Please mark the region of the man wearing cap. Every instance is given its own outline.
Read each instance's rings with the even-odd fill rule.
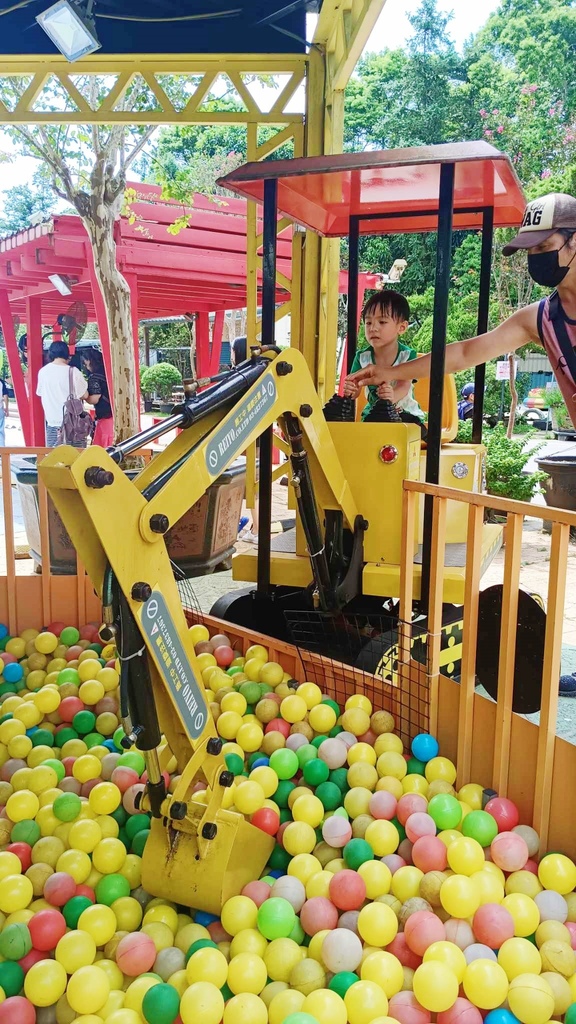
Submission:
[[[521,227],[516,237],[503,248],[503,254],[508,257],[519,249],[527,249],[529,274],[536,283],[553,290],[551,295],[516,312],[492,331],[468,340],[448,345],[446,349],[445,368],[447,373],[453,373],[488,361],[522,347],[530,342],[540,342],[546,351],[573,423],[576,428],[576,199],[566,194],[552,193],[529,202],[526,208]],[[431,358],[429,354],[409,363],[388,368],[369,364],[349,377],[360,385],[379,385],[390,380],[419,379],[430,375]]]

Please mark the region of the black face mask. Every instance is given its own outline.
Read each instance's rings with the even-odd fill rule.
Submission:
[[[559,252],[564,248],[568,240],[557,250],[552,250],[540,253],[528,255],[528,271],[530,276],[534,282],[544,287],[555,288],[565,279],[574,256],[568,265],[562,266],[559,263]]]

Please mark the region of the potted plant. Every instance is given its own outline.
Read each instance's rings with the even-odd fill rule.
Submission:
[[[171,412],[173,405],[171,398],[173,390],[177,387],[182,387],[182,374],[173,364],[162,362],[146,368],[142,374],[141,381],[141,386],[144,393],[157,396],[160,401],[160,412]]]
[[[144,365],[139,367],[140,384],[140,388],[143,400],[144,410],[145,413],[149,413],[152,411],[153,399],[153,394],[148,389],[149,386],[146,379],[146,375],[149,369],[150,368]]]

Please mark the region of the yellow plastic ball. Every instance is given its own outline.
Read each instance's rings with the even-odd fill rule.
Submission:
[[[239,932],[247,928],[251,929],[257,927],[258,908],[254,902],[246,896],[238,895],[228,900],[223,907],[221,917],[221,922],[224,929],[229,935],[234,936]],[[192,938],[189,945],[196,940]],[[210,937],[207,931],[205,937]],[[198,939],[203,936],[197,936]]]
[[[376,951],[371,953],[363,960],[360,971],[361,980],[368,980],[380,985],[389,1000],[402,989],[404,984],[404,976],[401,962],[392,953],[384,951]]]
[[[53,633],[46,631],[38,634],[34,640],[34,645],[37,651],[42,654],[50,654],[55,651],[59,644],[59,640]]]
[[[113,838],[105,838],[95,848],[92,854],[92,862],[95,869],[103,874],[111,874],[119,872],[126,858],[126,849],[121,840]]]
[[[116,918],[118,930],[129,932],[137,931],[142,921],[142,906],[134,897],[126,896],[116,900],[110,905]]]
[[[388,1000],[382,988],[373,982],[369,981],[359,981],[349,987],[344,997],[344,1001],[348,1017],[349,1024],[370,1024],[374,1019],[388,1014]]]
[[[421,882],[424,873],[416,867],[407,865],[397,870],[392,877],[391,886],[391,892],[401,903],[405,903],[409,899],[418,896]]]
[[[322,988],[314,991],[307,995],[302,1007],[302,1012],[309,1014],[320,1024],[347,1024],[347,1011],[344,1001],[334,992],[327,988]]]
[[[463,918],[471,917],[476,911],[480,904],[480,898],[476,887],[473,882],[467,875],[455,874],[446,879],[443,883],[440,890],[440,898],[443,909],[452,917]]]
[[[375,752],[378,758],[382,754],[388,752],[403,754],[404,750],[404,744],[399,736],[390,732],[385,732],[377,736],[374,746]]]
[[[494,1009],[503,1003],[508,993],[508,980],[502,967],[496,962],[486,959],[477,959],[467,966],[464,975],[463,986],[466,997],[475,1005],[481,1009]]]
[[[95,904],[82,912],[78,921],[78,929],[87,932],[94,940],[97,947],[102,947],[108,943],[114,934],[117,928],[117,924],[115,914],[111,907],[99,904]]]
[[[88,880],[92,867],[88,854],[80,850],[71,849],[63,852],[58,859],[56,866],[56,870],[65,872],[69,874],[73,877],[77,884],[82,884]]]
[[[229,954],[231,958],[241,953],[253,953],[261,957],[263,957],[268,946],[268,942],[260,932],[256,929],[244,929],[235,935],[230,944]]]
[[[292,807],[292,813],[294,821],[302,821],[315,828],[319,826],[324,818],[325,811],[322,803],[316,796],[311,794],[300,796],[294,803]]]
[[[34,1005],[38,1007],[47,1007],[57,1003],[66,990],[67,976],[63,966],[55,960],[46,959],[33,964],[26,974],[24,981],[24,993],[26,997]]]
[[[6,652],[14,655],[18,661],[25,657],[26,650],[26,641],[19,637],[14,637],[7,641],[5,648]]]
[[[83,783],[87,782],[100,777],[101,771],[101,767],[99,759],[95,756],[91,754],[84,754],[75,761],[72,768],[74,778]]]
[[[303,853],[311,853],[316,845],[316,834],[314,828],[305,822],[301,821],[293,821],[288,825],[283,834],[283,847],[292,857]]]
[[[446,757],[439,756],[433,758],[426,763],[425,772],[425,777],[429,783],[434,781],[441,780],[453,785],[456,779],[457,774],[455,765]]]
[[[141,1020],[142,1003],[147,991],[154,986],[160,983],[160,979],[150,974],[142,976],[131,982],[126,990],[124,1004],[125,1008],[131,1009],[138,1013]]]
[[[264,734],[259,722],[255,718],[252,722],[245,719],[243,723],[238,730],[236,736],[236,740],[244,753],[252,753],[260,749],[263,740]]]
[[[358,873],[364,881],[366,886],[366,895],[369,900],[374,900],[390,892],[392,877],[390,870],[381,860],[373,860],[365,862],[359,866]]]
[[[398,920],[392,909],[385,904],[374,902],[365,906],[360,910],[357,922],[358,933],[369,946],[383,947],[392,942],[398,931]]]
[[[303,993],[289,988],[274,996],[270,1003],[268,1008],[269,1024],[282,1024],[291,1014],[300,1012],[306,998]]]
[[[533,934],[536,930],[540,922],[540,914],[537,904],[527,896],[521,893],[512,893],[504,898],[502,905],[511,914],[514,921],[515,936],[525,938]]]
[[[341,723],[343,728],[346,732],[350,732],[357,737],[364,735],[370,729],[370,715],[360,707],[352,707],[345,711],[341,718]]]
[[[309,710],[316,706],[320,705],[323,698],[322,692],[319,686],[312,682],[305,682],[299,686],[296,692],[298,696],[304,699]]]
[[[87,966],[80,969],[73,974],[68,983],[66,995],[69,1004],[76,1012],[84,1014],[97,1013],[104,1005],[110,994],[110,985],[105,972],[100,970],[98,966]]]
[[[368,814],[369,805],[372,794],[370,790],[364,787],[354,787],[347,792],[344,799],[344,808],[352,819]]]
[[[259,681],[269,686],[276,688],[283,681],[284,673],[281,666],[277,663],[273,662],[265,661],[260,668],[259,677]],[[260,647],[260,651],[256,653],[260,655],[256,660],[261,660],[261,654],[264,649]],[[247,661],[251,660],[247,652]],[[264,657],[268,656],[266,651]]]
[[[372,822],[367,828],[364,837],[372,848],[376,857],[382,857],[394,853],[397,849],[400,841],[400,837],[398,831],[392,822],[384,819],[379,819]]]
[[[322,703],[315,706],[309,711],[308,720],[311,727],[317,734],[327,734],[336,725],[337,717],[336,713],[332,707]]]
[[[303,721],[307,715],[308,709],[305,699],[295,694],[283,699],[280,706],[280,713],[282,718],[286,721],[292,724]]]
[[[302,958],[302,950],[294,940],[287,938],[280,938],[270,942],[264,954],[263,960],[269,977],[273,981],[289,982],[291,972],[293,968]]]
[[[0,909],[3,913],[8,914],[25,909],[29,904],[33,898],[33,887],[29,878],[23,875],[17,874],[5,876],[0,882]]]
[[[249,992],[258,995],[266,985],[267,977],[267,969],[264,960],[260,957],[252,953],[242,953],[232,958],[228,967],[228,977],[227,982],[229,987],[234,994]]]
[[[423,963],[431,962],[440,963],[445,965],[457,979],[458,985],[462,982],[467,964],[466,959],[463,952],[455,943],[443,940],[431,944],[426,950],[423,957]]]
[[[183,994],[180,1005],[180,1014],[183,1024],[221,1024],[224,1012],[224,999],[218,987],[210,982],[198,982],[191,985]]]
[[[399,780],[403,780],[407,773],[407,763],[403,756],[397,751],[391,750],[380,754],[377,760],[377,770],[380,777],[389,776]]]
[[[506,895],[514,893],[521,893],[533,899],[542,890],[542,886],[538,878],[533,872],[526,870],[521,870],[509,874],[505,882],[505,891]]]
[[[356,693],[347,698],[345,705],[345,711],[348,711],[349,709],[358,708],[365,712],[369,717],[372,713],[372,704],[367,696],[357,693]]]
[[[554,995],[549,983],[537,974],[527,973],[517,976],[510,984],[508,995],[508,1002],[511,1012],[524,1024],[546,1024],[550,1019],[554,1011]]]
[[[517,976],[527,973],[540,974],[542,969],[542,960],[538,949],[527,939],[514,937],[503,942],[497,954],[498,963],[502,966],[510,983]]]
[[[448,1010],[455,1002],[458,996],[459,983],[456,976],[450,968],[443,962],[430,960],[421,964],[415,971],[413,978],[413,992],[419,1003],[431,1012],[437,1013]]]
[[[563,895],[570,893],[576,888],[576,864],[564,854],[552,853],[543,857],[538,866],[538,878],[545,889],[555,891]]]
[[[471,838],[462,837],[450,845],[447,852],[448,862],[451,869],[457,874],[470,876],[476,872],[481,871],[485,861],[484,851],[481,845],[475,840]]]

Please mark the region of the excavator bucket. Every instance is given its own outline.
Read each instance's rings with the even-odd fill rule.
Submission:
[[[166,824],[165,820],[153,819],[143,858],[142,886],[152,895],[219,916],[224,903],[233,896],[239,894],[245,885],[261,876],[274,847],[274,839],[245,820],[240,814],[222,809],[216,817],[217,835],[209,842],[208,853],[200,858],[197,839],[198,826],[206,807],[190,803],[188,816],[184,821]]]

